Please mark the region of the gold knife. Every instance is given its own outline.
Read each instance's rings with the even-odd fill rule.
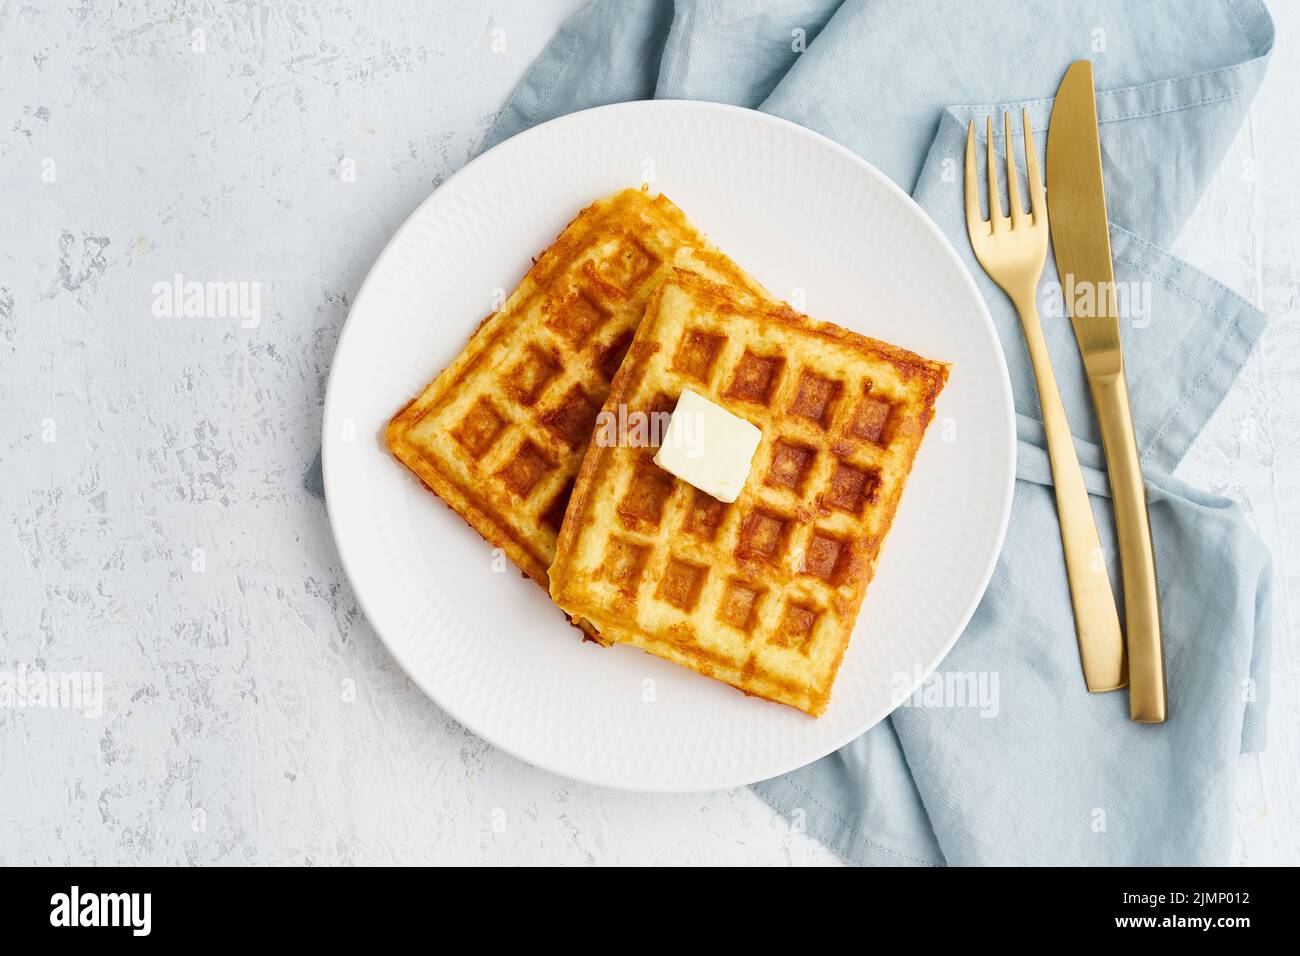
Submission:
[[[1067,304],[1097,413],[1112,493],[1124,591],[1131,719],[1146,723],[1161,723],[1167,716],[1165,674],[1156,576],[1146,497],[1124,369],[1104,188],[1092,64],[1085,59],[1072,64],[1060,85],[1051,115],[1047,148],[1047,196],[1051,236],[1063,289],[1084,290],[1085,296],[1066,295]]]

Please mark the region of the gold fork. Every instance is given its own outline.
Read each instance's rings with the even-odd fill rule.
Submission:
[[[965,200],[968,232],[975,256],[987,273],[1011,300],[1019,315],[1039,392],[1082,667],[1088,689],[1095,692],[1120,688],[1127,684],[1127,667],[1122,634],[1095,522],[1057,385],[1037,308],[1037,287],[1045,262],[1049,233],[1046,199],[1027,109],[1023,120],[1030,212],[1026,214],[1021,202],[1010,116],[1004,113],[1010,217],[1003,215],[995,158],[992,116],[987,118],[988,221],[981,214],[976,165],[974,121],[968,124],[965,163]]]

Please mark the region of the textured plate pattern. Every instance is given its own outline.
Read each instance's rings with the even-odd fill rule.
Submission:
[[[909,198],[863,161],[818,135],[762,114],[711,104],[656,102],[607,107],[555,120],[502,144],[451,178],[411,216],[372,268],[339,341],[327,397],[323,437],[327,501],[340,555],[366,614],[399,663],[424,691],[467,727],[526,761],[576,779],[637,790],[686,791],[737,785],[777,775],[827,753],[875,724],[941,660],[974,609],[991,572],[1005,530],[1014,473],[1014,426],[1007,373],[991,322],[972,281],[946,241]],[[740,693],[634,649],[585,646],[554,605],[387,454],[381,439],[390,414],[460,351],[476,324],[577,212],[592,200],[645,179],[665,191],[714,242],[774,293],[817,317],[954,364],[841,669],[833,702],[820,720]]]

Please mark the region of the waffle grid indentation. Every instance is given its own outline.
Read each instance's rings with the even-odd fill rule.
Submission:
[[[507,425],[507,420],[499,413],[491,400],[483,396],[474,403],[451,434],[474,460],[479,460],[486,456]]]
[[[556,465],[550,460],[545,451],[530,439],[525,439],[504,466],[497,471],[497,476],[509,489],[522,498],[526,498],[548,473],[555,469]]]

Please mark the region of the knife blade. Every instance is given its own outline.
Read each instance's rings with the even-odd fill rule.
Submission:
[[[1081,59],[1070,66],[1061,84],[1051,113],[1047,149],[1047,197],[1051,236],[1062,287],[1097,414],[1111,486],[1125,603],[1131,718],[1138,722],[1161,723],[1167,718],[1164,663],[1157,584],[1146,497],[1126,381],[1109,233],[1092,63]]]

